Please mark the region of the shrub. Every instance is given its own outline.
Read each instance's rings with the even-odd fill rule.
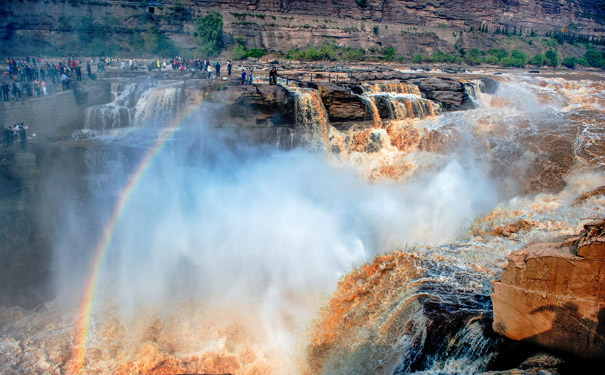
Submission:
[[[561,64],[566,67],[570,69],[575,69],[576,66],[578,62],[578,59],[575,57],[568,57],[564,58]]]
[[[586,61],[588,66],[595,67],[601,67],[605,66],[605,62],[603,58],[602,54],[591,48],[585,52],[584,58]]]
[[[531,58],[529,63],[532,65],[538,66],[542,66],[544,63],[544,55],[543,55],[539,53],[537,54],[536,54]]]
[[[242,60],[246,58],[246,52],[245,47],[241,44],[236,44],[232,52],[232,59],[237,60]]]
[[[346,59],[349,61],[357,61],[361,60],[364,56],[365,54],[365,50],[361,48],[359,49],[347,48],[347,52]]]
[[[514,49],[511,53],[511,57],[513,60],[514,66],[518,67],[522,67],[526,65],[528,59],[526,53],[522,51]]]
[[[335,58],[336,54],[336,47],[328,43],[324,43],[320,48],[319,53],[324,60],[332,60]]]
[[[389,47],[384,50],[384,55],[385,53],[384,59],[387,61],[393,61],[395,57],[395,50],[393,47]]]
[[[259,58],[265,55],[265,51],[263,49],[257,48],[252,48],[252,49],[245,51],[246,58],[247,57]]]
[[[478,48],[471,48],[465,55],[465,60],[468,64],[473,65],[477,65],[481,63],[481,54]]]
[[[424,58],[420,55],[416,55],[412,58],[412,62],[417,63],[422,63],[423,59]]]
[[[217,56],[221,51],[224,45],[222,37],[223,21],[219,13],[212,13],[195,20],[194,27],[191,33],[197,45],[197,51],[201,56],[210,57]]]
[[[485,62],[489,64],[496,65],[499,63],[499,60],[497,56],[491,55],[486,57]]]
[[[558,57],[557,53],[553,50],[551,49],[545,53],[545,64],[550,66],[555,67],[558,65]]]

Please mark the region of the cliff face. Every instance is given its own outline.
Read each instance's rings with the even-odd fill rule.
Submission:
[[[503,273],[500,281],[494,281],[492,298],[494,311],[494,320],[493,327],[495,331],[509,338],[534,343],[549,349],[570,353],[583,358],[597,360],[605,360],[605,272],[605,243],[602,238],[605,221],[587,226],[585,231],[571,248],[554,244],[538,244],[510,255],[508,265]]]
[[[475,31],[484,24],[491,30],[508,27],[510,31],[535,31],[538,35],[567,28],[576,33],[599,36],[605,35],[605,25],[603,21],[603,0],[490,0],[484,1],[454,0],[369,0],[363,9],[353,0],[332,0],[328,1],[260,0],[239,1],[231,0],[171,0],[167,1],[81,0],[21,0],[0,2],[0,50],[8,50],[20,40],[30,40],[36,45],[54,44],[69,38],[75,24],[84,23],[93,19],[97,22],[110,25],[115,35],[144,31],[148,22],[154,22],[182,47],[193,47],[189,34],[192,22],[196,17],[215,11],[222,14],[228,43],[233,36],[242,35],[249,45],[282,52],[289,49],[331,41],[350,47],[371,49],[392,46],[399,52],[416,53],[431,53],[437,50],[452,50],[456,46],[472,47],[478,42],[467,36],[472,27]],[[481,38],[489,44],[493,34],[482,34]]]

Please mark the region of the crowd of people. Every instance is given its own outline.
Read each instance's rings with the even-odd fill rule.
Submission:
[[[4,74],[5,78],[0,85],[0,91],[4,102],[25,100],[26,96],[35,97],[44,96],[57,91],[59,81],[63,90],[70,90],[73,86],[72,80],[81,81],[83,61],[75,58],[61,58],[58,62],[42,61],[41,57],[10,58],[6,58],[7,70]],[[187,59],[180,57],[155,59],[150,62],[147,67],[149,71],[167,69],[177,70],[183,72],[190,72],[192,78],[197,76],[206,79],[221,78],[221,63],[217,61],[211,61],[203,58]],[[139,70],[139,65],[136,59],[131,58],[127,59],[98,57],[86,61],[86,72],[89,79],[101,78],[107,67],[115,63],[123,70]],[[253,68],[242,69],[241,78],[241,84],[253,84]],[[277,71],[274,66],[269,73],[269,84],[277,85]],[[227,59],[226,66],[226,77],[232,77],[233,63]],[[96,64],[96,74],[93,74],[93,68]]]
[[[0,136],[2,140],[2,145],[6,148],[12,148],[18,139],[21,150],[27,149],[28,144],[26,130],[29,128],[22,123],[18,124],[15,124],[6,128],[0,123]]]
[[[61,82],[62,90],[69,90],[72,78],[73,76],[78,81],[82,81],[81,61],[76,60],[74,57],[67,59],[63,58],[59,61],[55,63],[51,62],[42,62],[41,57],[33,58],[28,57],[18,59],[10,57],[6,59],[7,70],[4,74],[5,78],[1,83],[2,100],[6,102],[12,100],[16,101],[21,100],[25,100],[25,96],[37,97],[47,95],[51,92],[56,91],[56,83]]]

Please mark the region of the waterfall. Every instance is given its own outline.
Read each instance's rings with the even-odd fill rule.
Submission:
[[[441,109],[439,104],[427,99],[423,98],[418,87],[413,84],[385,82],[381,82],[370,85],[361,86],[364,91],[361,97],[368,105],[372,113],[375,127],[380,127],[382,119],[389,119],[400,120],[417,118],[420,119],[441,114]]]
[[[295,93],[296,126],[303,128],[309,143],[325,142],[323,144],[328,144],[329,124],[328,116],[320,96],[316,90],[308,89],[303,90],[298,89]]]
[[[173,116],[180,111],[184,97],[183,88],[179,85],[172,85],[153,88],[144,92],[137,102],[132,118],[132,126],[137,127],[152,125],[164,124],[172,119]]]
[[[85,121],[84,130],[91,131],[97,133],[104,133],[110,130],[128,127],[131,123],[131,117],[135,106],[145,89],[140,83],[130,83],[125,86],[120,82],[112,82],[111,86],[112,96],[114,99],[111,103],[103,105],[92,106],[86,109],[85,114]]]
[[[181,87],[176,85],[155,87],[151,87],[147,84],[135,83],[124,84],[120,82],[112,82],[111,88],[114,100],[110,104],[91,106],[85,110],[85,132],[96,135],[120,128],[139,127],[154,124],[163,124],[170,120],[180,110],[183,99],[183,91]]]

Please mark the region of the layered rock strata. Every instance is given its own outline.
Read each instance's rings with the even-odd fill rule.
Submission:
[[[580,237],[574,241],[563,244],[544,243],[531,246],[510,255],[508,264],[500,280],[492,282],[493,287],[494,329],[497,333],[512,339],[536,344],[550,350],[572,354],[578,357],[593,360],[605,360],[605,220],[595,223],[587,224]]]

